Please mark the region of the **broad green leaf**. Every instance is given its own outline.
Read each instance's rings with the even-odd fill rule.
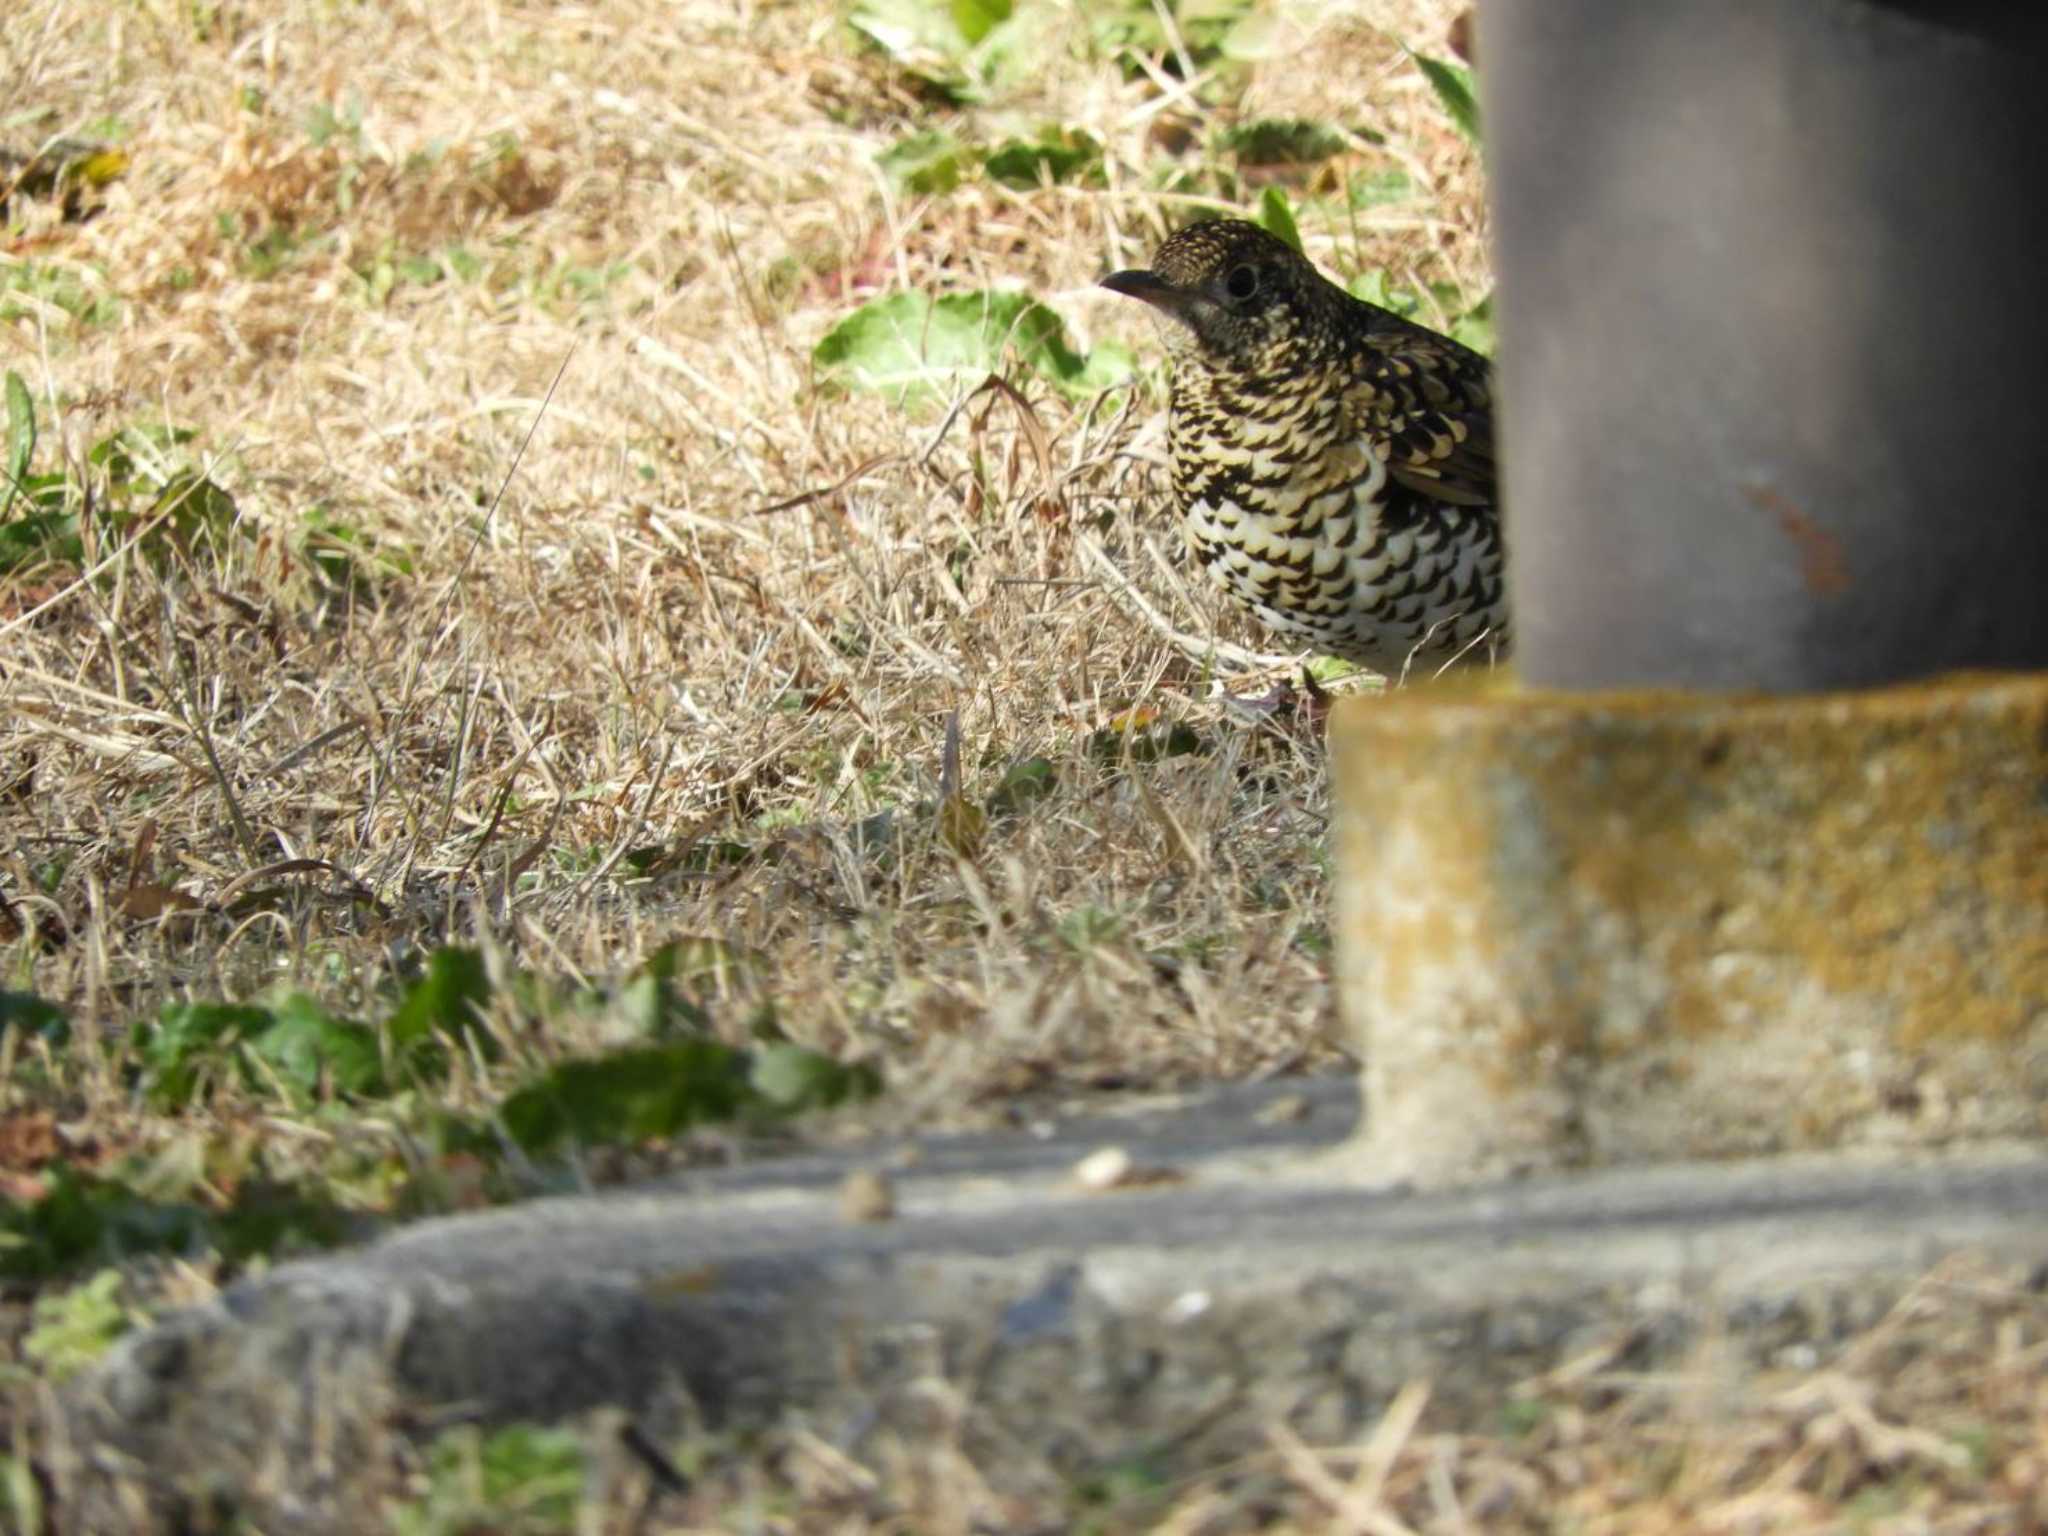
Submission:
[[[84,1283],[67,1290],[37,1296],[33,1308],[34,1325],[22,1342],[23,1355],[38,1366],[49,1381],[61,1383],[99,1360],[118,1338],[135,1326],[138,1318],[121,1299],[123,1277],[118,1269],[104,1269]]]
[[[1222,35],[1218,46],[1221,56],[1238,63],[1255,63],[1272,57],[1283,50],[1289,41],[1290,31],[1271,10],[1261,10],[1245,16],[1230,25]]]
[[[1492,294],[1463,313],[1451,327],[1450,334],[1456,340],[1482,354],[1491,356],[1495,348],[1496,338]]]
[[[1445,60],[1410,52],[1460,133],[1475,146],[1483,142],[1479,105],[1471,73],[1463,67]]]
[[[1317,656],[1307,661],[1305,669],[1318,684],[1328,684],[1348,679],[1355,676],[1369,676],[1374,675],[1356,663],[1335,657]]]
[[[981,43],[995,27],[1008,20],[1012,13],[1012,0],[951,0],[950,9],[951,17],[961,36],[971,45]]]
[[[517,1532],[524,1536],[571,1532],[578,1528],[577,1513],[585,1495],[585,1444],[574,1430],[516,1424],[486,1432],[468,1424],[441,1434],[428,1455],[424,1486],[411,1501],[391,1506],[389,1518],[393,1536],[452,1536],[459,1532]]]
[[[1105,764],[1117,764],[1127,760],[1136,763],[1147,763],[1178,756],[1205,753],[1209,746],[1202,736],[1184,722],[1165,719],[1156,709],[1142,707],[1124,711],[1091,735],[1087,745],[1088,755]]]
[[[759,974],[768,961],[759,951],[709,935],[689,935],[669,941],[650,954],[636,972],[636,979],[643,978],[692,994],[729,992]],[[687,998],[672,998],[664,1005],[668,1014],[656,1024],[656,1032],[704,1031],[711,1021],[701,1006]]]
[[[32,502],[44,500],[40,492],[53,492],[58,505],[34,506],[0,523],[0,574],[31,570],[44,563],[78,564],[84,556],[76,513],[62,504],[63,490],[60,477],[31,477],[28,483]]]
[[[1056,921],[1055,930],[1062,942],[1075,951],[1084,954],[1101,945],[1114,942],[1124,935],[1126,924],[1116,913],[1088,903],[1066,914]]]
[[[1099,341],[1081,362],[1078,371],[1054,380],[1069,397],[1084,397],[1127,385],[1137,371],[1137,360],[1130,350],[1115,342]]]
[[[1102,346],[1085,359],[1071,349],[1058,315],[1022,294],[982,291],[933,297],[917,292],[898,293],[862,306],[822,338],[812,356],[824,384],[892,395],[901,401],[942,397],[977,385],[1011,356],[1067,394],[1080,396],[1121,383],[1131,375],[1131,359],[1122,349]]]
[[[970,45],[948,8],[921,0],[861,0],[848,13],[847,24],[897,60],[905,62],[921,50],[944,56],[958,57]]]
[[[1263,190],[1256,216],[1256,223],[1297,250],[1302,248],[1301,237],[1285,194],[1279,187],[1269,185]]]
[[[847,15],[847,25],[885,52],[898,66],[955,99],[965,99],[973,84],[965,61],[972,46],[949,6],[932,0],[860,0]]]
[[[1055,791],[1058,785],[1057,769],[1049,758],[1036,756],[1012,765],[988,797],[987,810],[992,817],[1015,814]]]
[[[282,1080],[309,1098],[325,1083],[346,1095],[365,1096],[381,1094],[387,1088],[377,1034],[361,1024],[332,1016],[310,997],[295,993],[277,1007],[272,1024],[253,1038],[249,1048]]]
[[[1348,204],[1352,209],[1361,209],[1410,200],[1415,196],[1415,189],[1407,172],[1399,166],[1390,166],[1367,175],[1347,178],[1345,191]]]
[[[873,1099],[881,1090],[880,1076],[870,1064],[844,1064],[827,1055],[795,1044],[781,1043],[764,1046],[756,1053],[749,1079],[751,1085],[769,1104],[782,1111],[792,1113]]]
[[[962,147],[958,139],[947,131],[934,129],[912,135],[897,142],[877,157],[877,164],[898,188],[919,195],[941,195],[958,186],[962,172]]]
[[[1271,118],[1235,125],[1224,132],[1220,145],[1247,165],[1313,164],[1344,152],[1346,146],[1343,136],[1326,124],[1307,119]]]
[[[404,550],[382,542],[371,532],[336,518],[324,504],[315,503],[303,515],[299,551],[323,582],[336,587],[369,589],[377,583],[411,575],[413,560]]]
[[[281,1256],[296,1251],[330,1248],[361,1237],[368,1222],[326,1198],[306,1192],[297,1186],[259,1178],[237,1187],[232,1204],[208,1216],[207,1243],[237,1268],[255,1257]]]
[[[1413,291],[1390,283],[1385,269],[1375,268],[1354,277],[1349,284],[1349,291],[1356,297],[1406,318],[1415,318],[1422,309],[1422,300]]]
[[[69,1040],[69,1028],[67,1016],[61,1008],[35,994],[0,989],[0,1034],[10,1030],[25,1036],[34,1035],[54,1046],[61,1046]]]
[[[1273,46],[1275,35],[1258,22],[1259,11],[1250,0],[1180,0],[1160,8],[1146,0],[1120,0],[1076,8],[1090,23],[1098,50],[1112,54],[1123,50],[1149,57],[1177,72],[1182,50],[1198,70],[1221,59],[1238,62],[1256,58]],[[1172,18],[1172,37],[1160,19],[1163,12]]]
[[[393,1047],[417,1069],[435,1071],[439,1039],[469,1036],[489,1059],[497,1054],[495,1042],[478,1026],[478,1014],[492,993],[481,954],[472,948],[450,946],[433,952],[423,976],[412,985],[386,1025]]]
[[[984,163],[991,177],[1009,186],[1027,189],[1040,185],[1042,180],[1057,183],[1071,178],[1101,161],[1101,145],[1089,134],[1073,130],[1049,129],[1037,139],[1009,139],[988,154]]]
[[[226,536],[236,526],[238,511],[234,498],[212,479],[184,469],[169,475],[149,512],[168,511],[162,529],[186,549],[203,539],[217,548],[224,547]]]
[[[147,1032],[140,1047],[149,1099],[161,1107],[174,1110],[189,1107],[202,1080],[223,1070],[238,1070],[232,1060],[233,1050],[244,1040],[256,1036],[273,1024],[274,1016],[268,1008],[247,1004],[201,1003],[171,1003],[164,1006],[154,1027]]]
[[[157,1253],[195,1255],[212,1248],[234,1267],[283,1247],[332,1246],[350,1237],[354,1221],[338,1207],[285,1186],[255,1180],[239,1188],[228,1208],[215,1214],[189,1203],[150,1201],[123,1183],[56,1164],[48,1174],[46,1192],[31,1204],[0,1204],[0,1276],[44,1278],[84,1264],[113,1265],[136,1256]]]
[[[747,1109],[752,1101],[746,1053],[716,1041],[695,1039],[623,1049],[603,1056],[565,1061],[505,1099],[498,1116],[512,1140],[530,1155],[573,1145],[629,1144],[674,1135],[698,1125],[726,1121]]]
[[[57,1164],[52,1170],[45,1194],[31,1204],[0,1207],[0,1274],[26,1278],[46,1277],[83,1262],[116,1263],[132,1254],[196,1248],[205,1228],[201,1213],[190,1206],[158,1206],[138,1199],[125,1188]]]

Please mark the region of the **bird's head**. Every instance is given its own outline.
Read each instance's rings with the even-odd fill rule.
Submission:
[[[1157,251],[1152,268],[1119,271],[1101,280],[1101,286],[1144,302],[1170,323],[1163,327],[1170,350],[1217,367],[1256,366],[1264,359],[1312,346],[1328,329],[1325,317],[1338,293],[1296,249],[1251,222],[1221,219],[1189,225],[1171,236]]]

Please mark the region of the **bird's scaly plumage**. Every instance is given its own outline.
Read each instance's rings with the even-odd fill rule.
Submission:
[[[1170,424],[1172,482],[1192,550],[1223,589],[1274,629],[1314,647],[1388,672],[1505,654],[1508,641],[1488,362],[1461,344],[1348,295],[1285,243],[1248,222],[1212,221],[1185,227],[1162,244],[1149,271],[1116,272],[1103,285],[1151,304],[1160,315],[1173,360]]]

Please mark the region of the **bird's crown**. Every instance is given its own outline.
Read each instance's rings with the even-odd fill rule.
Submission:
[[[1291,354],[1314,347],[1333,330],[1333,310],[1341,310],[1345,299],[1297,250],[1253,223],[1237,220],[1215,220],[1188,225],[1162,243],[1149,270],[1119,272],[1104,280],[1105,286],[1147,303],[1176,324],[1167,329],[1176,351],[1195,354],[1231,367],[1279,349]]]
[[[1155,254],[1153,271],[1175,287],[1196,288],[1220,280],[1227,284],[1238,268],[1252,268],[1254,277],[1278,275],[1297,278],[1301,271],[1314,272],[1296,249],[1256,224],[1241,220],[1211,220],[1188,225],[1167,239]]]

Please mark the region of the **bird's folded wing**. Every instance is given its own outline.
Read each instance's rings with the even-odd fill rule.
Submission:
[[[1392,479],[1439,502],[1488,507],[1498,503],[1489,372],[1484,358],[1430,333],[1418,331],[1410,335],[1374,338],[1373,356],[1346,402],[1359,428],[1386,463]]]

